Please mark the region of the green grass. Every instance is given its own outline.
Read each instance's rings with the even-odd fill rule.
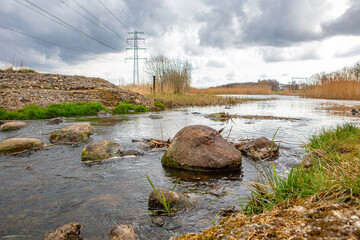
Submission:
[[[180,178],[177,180],[173,187],[169,197],[168,201],[167,203],[166,198],[162,192],[162,194],[161,196],[151,181],[148,175],[147,177],[148,181],[158,197],[160,201],[164,207],[166,211],[166,212],[169,216],[171,213],[171,209],[170,211],[171,205],[171,199],[176,186],[180,180]]]
[[[255,182],[250,182],[247,186],[252,190],[250,201],[242,205],[244,212],[248,214],[256,214],[260,213],[265,209],[270,209],[278,205],[299,204],[321,202],[348,203],[360,206],[360,163],[359,159],[360,153],[360,128],[352,124],[345,124],[331,129],[323,129],[317,133],[310,137],[309,141],[306,146],[308,152],[317,149],[327,152],[327,155],[318,159],[314,160],[312,167],[306,168],[302,165],[293,168],[290,172],[287,177],[281,177],[277,174],[274,166],[270,168],[263,166],[259,169],[260,179]]]
[[[134,113],[144,112],[148,112],[149,110],[150,109],[142,105],[134,105],[130,103],[128,102],[130,101],[125,100],[116,107],[113,109],[113,113],[116,114],[125,114],[132,113],[128,111],[133,109]]]
[[[165,110],[166,106],[167,105],[165,105],[160,102],[157,101],[151,104],[154,105],[157,109],[161,110]]]
[[[82,116],[87,116],[96,115],[99,111],[104,110],[108,112],[106,108],[102,106],[102,104],[98,102],[90,103],[78,102],[80,103],[71,103],[53,104],[46,107],[42,107],[35,105],[30,105],[18,110],[11,112],[7,111],[3,109],[0,109],[0,119],[5,120],[21,120],[42,119],[46,119],[63,116],[63,117]]]

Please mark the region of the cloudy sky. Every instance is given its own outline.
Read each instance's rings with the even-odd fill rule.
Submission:
[[[128,31],[144,31],[145,43],[141,43],[140,47],[146,47],[146,52],[141,51],[140,56],[150,58],[161,53],[171,58],[189,59],[193,66],[192,87],[206,87],[235,82],[252,82],[261,79],[276,79],[282,83],[287,83],[294,77],[309,77],[314,73],[334,71],[345,66],[350,66],[360,60],[360,0],[169,0],[0,0],[0,68],[12,65],[20,66],[21,62],[27,67],[43,72],[102,77],[114,83],[128,84],[132,83],[133,62],[124,60],[133,54],[125,49],[130,46],[125,39],[132,37]],[[142,64],[140,62],[140,80],[145,81]]]

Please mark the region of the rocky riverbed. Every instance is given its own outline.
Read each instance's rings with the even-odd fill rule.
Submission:
[[[0,74],[0,107],[5,109],[11,111],[24,107],[31,104],[35,104],[41,106],[66,102],[100,102],[105,106],[109,108],[114,108],[120,102],[124,100],[129,100],[136,105],[141,104],[151,108],[151,100],[137,93],[126,91],[111,83],[103,79],[79,76],[71,76],[55,74],[25,73],[12,73],[4,72]]]

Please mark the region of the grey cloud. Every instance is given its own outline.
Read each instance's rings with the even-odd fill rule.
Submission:
[[[338,18],[331,22],[325,23],[322,26],[324,30],[328,36],[341,35],[360,35],[360,3],[359,1],[355,1],[353,0],[352,3],[351,7],[348,8],[345,13]]]
[[[211,1],[204,1],[210,5],[210,10],[197,15],[195,19],[203,24],[199,29],[198,33],[200,40],[201,45],[214,47],[221,48],[225,48],[231,46],[236,41],[238,37],[235,31],[231,28],[234,24],[234,20],[240,25],[247,20],[243,9],[243,0],[233,1],[219,1],[213,0]]]
[[[0,27],[0,33],[2,37],[0,40],[0,52],[4,59],[9,59],[14,55],[21,56],[32,67],[40,66],[38,58],[55,59],[72,64],[79,62],[85,57],[96,58],[96,54],[103,54],[113,52],[123,52],[127,46],[126,39],[131,36],[127,34],[128,30],[123,26],[97,1],[76,0],[98,18],[110,29],[122,37],[117,38],[102,26],[99,22],[70,0],[64,0],[69,7],[60,0],[47,1],[45,0],[32,0],[31,2],[39,6],[47,11],[77,28],[83,32],[104,43],[117,50],[116,51],[98,43],[94,40],[66,28],[37,13],[13,0],[5,0],[0,10],[0,25],[52,42],[65,47],[78,50],[78,52],[66,49],[22,35]],[[109,6],[112,12],[116,14],[130,30],[136,27],[132,23],[141,22],[147,24],[151,24],[151,14],[165,16],[166,8],[161,8],[161,2],[156,0],[136,1],[137,4],[144,5],[140,12],[134,1],[127,1],[127,5],[120,2],[115,3],[108,0],[102,0],[103,3]],[[166,30],[164,21],[157,19],[153,20],[158,22],[152,27],[148,28],[161,35]],[[74,12],[71,8],[75,9],[102,27],[100,28],[82,17],[78,13]],[[166,20],[171,13],[167,10],[168,14],[164,17]],[[145,16],[148,19],[140,19]],[[20,45],[22,54],[19,54],[20,49]]]
[[[223,62],[218,61],[214,60],[209,60],[206,65],[206,67],[217,68],[225,68],[226,66],[227,65]]]

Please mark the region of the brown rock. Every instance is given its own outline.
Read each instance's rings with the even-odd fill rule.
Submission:
[[[7,122],[1,125],[0,127],[0,131],[11,131],[20,129],[28,126],[28,124],[24,122],[19,122],[15,121],[13,122]]]
[[[45,234],[44,235],[42,239],[43,240],[81,240],[80,233],[81,224],[72,222],[65,225],[64,225],[53,231],[51,231]]]
[[[171,195],[170,205],[170,209],[175,209],[179,210],[193,207],[196,204],[193,202],[187,197],[185,195],[174,192],[172,192],[172,195],[170,190],[162,189],[157,189],[157,191],[162,198],[162,194],[165,197],[167,204]],[[152,210],[165,210],[165,208],[155,191],[152,191],[149,196],[148,205],[149,209]]]
[[[261,137],[250,141],[246,143],[242,146],[240,147],[240,151],[246,156],[254,160],[267,160],[275,158],[279,156],[279,149],[278,145],[274,142],[271,141],[265,137]]]
[[[136,240],[137,238],[137,236],[132,226],[130,225],[119,225],[117,226],[112,228],[111,232],[110,233],[110,238],[113,240]]]
[[[218,131],[209,127],[201,125],[192,125],[184,128],[177,133],[173,139],[168,149],[165,153],[162,159],[162,163],[167,166],[187,169],[191,170],[210,171],[239,169],[241,166],[241,153],[231,144],[222,138]]]
[[[89,135],[90,136],[94,131],[91,125],[87,123],[78,123],[68,127],[52,132],[50,136],[50,142],[53,143],[71,143],[88,142],[90,139]]]
[[[116,153],[123,151],[123,149],[121,145],[108,140],[102,140],[104,141],[96,142],[90,145],[83,149],[81,156],[82,161],[87,161],[91,160],[94,161],[108,159],[120,155]]]
[[[46,144],[38,139],[32,138],[11,138],[0,142],[0,153],[13,153],[20,152],[25,150],[29,150],[35,148],[44,147],[47,145]]]
[[[317,149],[315,149],[305,156],[304,157],[301,162],[302,165],[307,168],[312,166],[313,165],[313,161],[316,160],[320,159],[322,157],[327,155],[328,154],[324,151]]]

